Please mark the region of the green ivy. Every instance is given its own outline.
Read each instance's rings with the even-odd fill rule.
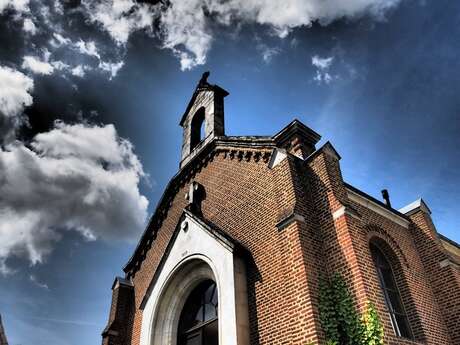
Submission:
[[[326,336],[326,345],[383,345],[383,329],[374,306],[370,303],[365,313],[360,320],[354,305],[353,300],[342,277],[338,274],[334,274],[330,280],[321,279],[319,289],[319,313],[321,324]]]
[[[363,325],[364,332],[363,333],[363,344],[370,345],[384,345],[383,341],[384,333],[383,326],[381,323],[374,305],[369,301],[366,311],[362,317],[361,321]]]

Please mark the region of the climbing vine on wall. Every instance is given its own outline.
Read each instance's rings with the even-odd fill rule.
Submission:
[[[383,326],[381,323],[374,305],[369,301],[366,311],[362,317],[361,321],[363,325],[363,344],[370,345],[384,345],[383,341],[384,333]]]
[[[323,279],[320,281],[319,298],[319,311],[321,324],[326,336],[326,345],[383,345],[383,329],[374,306],[370,302],[368,305],[364,315],[360,318],[354,306],[352,298],[342,277],[338,274],[334,274],[331,279],[327,280]]]

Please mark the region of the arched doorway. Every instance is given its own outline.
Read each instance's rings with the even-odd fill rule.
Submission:
[[[249,323],[247,298],[246,268],[244,259],[234,254],[234,244],[217,232],[201,223],[195,216],[186,212],[181,224],[188,224],[184,231],[178,226],[163,261],[157,269],[140,305],[142,309],[142,325],[140,337],[140,345],[180,345],[184,343],[190,345],[202,344],[223,345],[249,345]],[[205,334],[211,334],[206,338],[197,336],[187,339],[184,335],[191,335],[200,330]],[[204,307],[206,314],[199,314],[200,307]],[[185,315],[190,315],[191,321],[187,323]]]
[[[218,294],[217,287],[214,281],[210,280],[205,280],[198,285],[190,294],[186,301],[181,313],[178,330],[178,345],[218,345]]]

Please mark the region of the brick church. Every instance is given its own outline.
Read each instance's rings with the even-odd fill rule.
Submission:
[[[384,344],[460,345],[460,246],[437,232],[428,205],[420,199],[399,210],[393,208],[385,190],[381,201],[350,185],[342,179],[339,154],[329,142],[317,148],[321,136],[296,119],[273,136],[228,136],[224,128],[224,98],[229,94],[224,89],[207,81],[209,73],[205,73],[196,88],[180,121],[183,131],[182,153],[178,172],[170,180],[132,256],[124,268],[125,276],[116,278],[112,287],[112,301],[108,323],[102,334],[104,345],[199,345],[325,344],[325,337],[319,317],[319,278],[337,273],[343,277],[358,310],[361,314],[369,301],[374,304],[384,328]]]

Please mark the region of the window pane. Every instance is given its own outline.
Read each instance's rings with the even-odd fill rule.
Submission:
[[[198,285],[191,293],[187,299],[181,313],[178,330],[179,336],[179,345],[193,345],[197,344],[202,345],[218,345],[217,299],[218,300],[216,284],[212,280],[207,280]]]
[[[185,345],[200,345],[202,344],[201,337],[201,331],[196,333],[188,335],[183,343]]]
[[[409,326],[408,321],[405,315],[400,315],[396,314],[395,317],[400,333],[399,335],[406,338],[412,338],[412,335]]]
[[[204,303],[208,303],[213,300],[212,299],[215,291],[215,285],[213,284],[209,286],[205,293]]]
[[[381,269],[381,273],[383,281],[384,284],[386,289],[397,290],[393,276],[391,269]]]
[[[203,322],[204,321],[210,320],[217,317],[217,315],[216,308],[211,304],[206,304],[204,307],[205,313]]]
[[[203,331],[204,339],[204,345],[217,345],[218,343],[218,324],[217,320],[215,321],[210,323],[204,326],[204,333]]]
[[[393,327],[395,331],[396,335],[408,338],[412,338],[412,337],[408,320],[406,316],[396,284],[391,266],[387,259],[378,247],[372,244],[370,247],[375,266],[378,274],[381,287],[385,296],[385,300],[390,314]]]
[[[400,301],[399,294],[395,291],[391,291],[387,290],[388,298],[389,298],[390,308],[391,311],[400,314],[404,314],[404,310]]]
[[[390,267],[385,257],[381,251],[375,246],[371,246],[372,255],[374,260],[375,265],[382,268],[389,269]]]

